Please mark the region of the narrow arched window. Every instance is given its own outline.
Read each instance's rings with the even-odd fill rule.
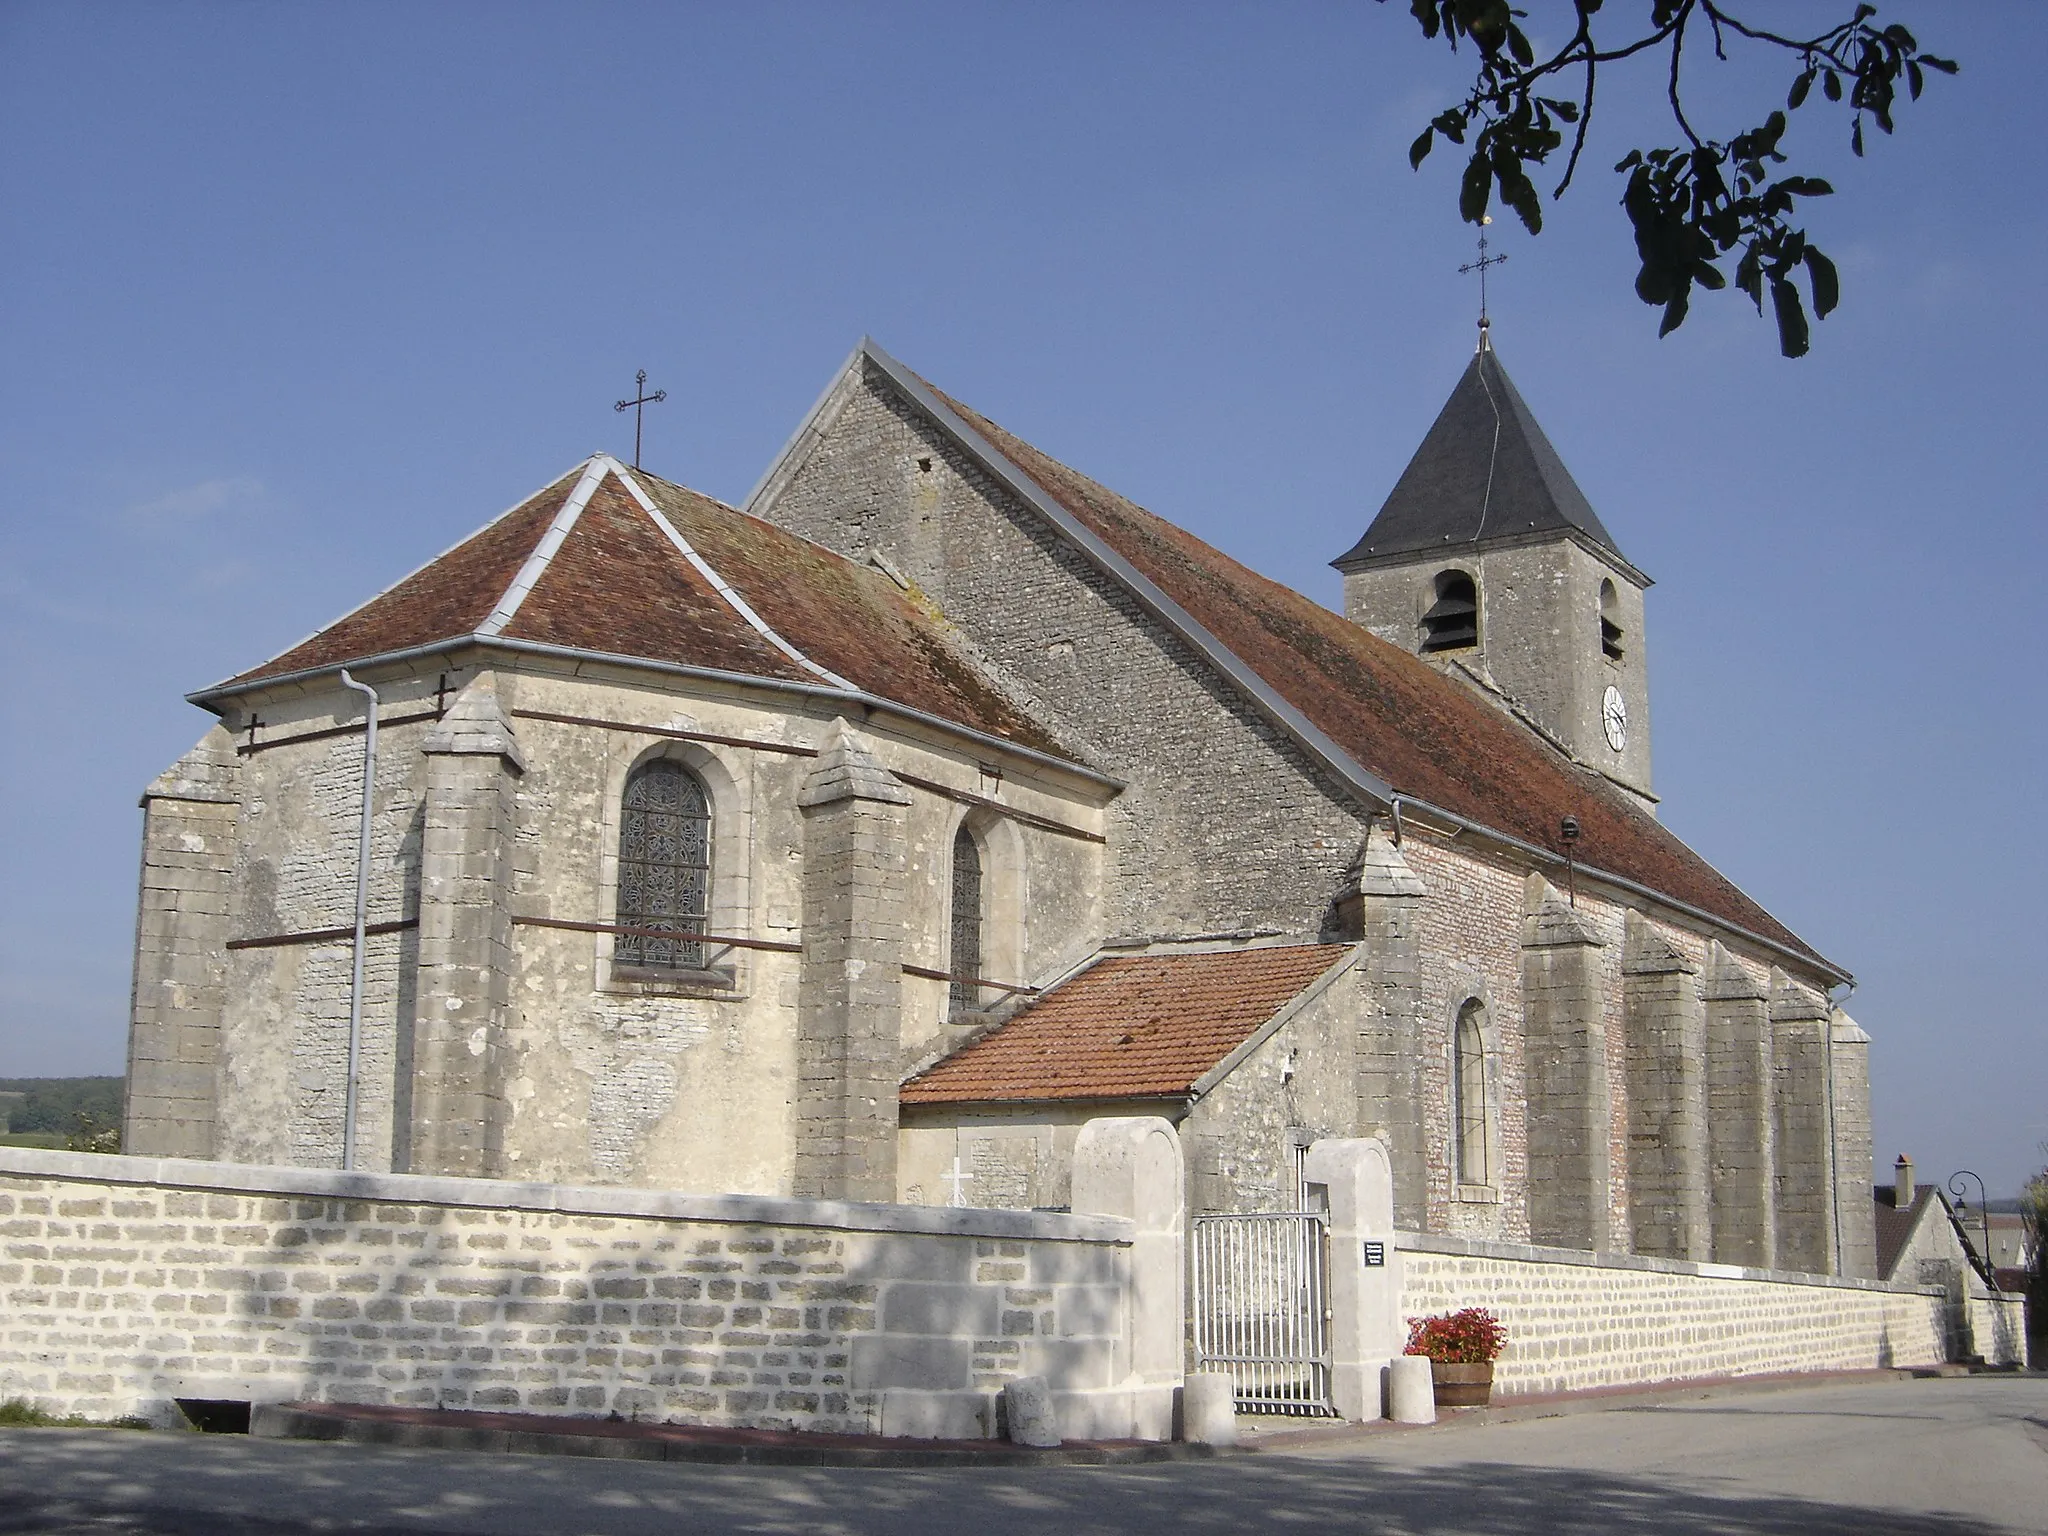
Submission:
[[[1491,1183],[1487,1149],[1488,1101],[1483,1027],[1484,1003],[1472,998],[1460,1009],[1455,1027],[1453,1073],[1457,1142],[1457,1182],[1468,1185],[1485,1185]]]
[[[615,938],[614,961],[618,964],[668,970],[699,970],[705,966],[705,945],[666,935],[702,935],[706,929],[710,888],[710,823],[708,797],[700,780],[683,763],[658,758],[634,770],[623,797],[619,842],[617,923],[623,931]]]
[[[1434,602],[1422,616],[1421,651],[1425,654],[1474,647],[1479,641],[1479,614],[1476,585],[1472,576],[1463,571],[1451,570],[1437,574],[1433,584]]]
[[[949,1013],[956,1014],[978,1008],[980,988],[968,979],[982,975],[983,955],[983,875],[980,848],[971,833],[963,826],[954,839],[952,859],[949,971],[953,976],[949,994]]]
[[[1620,620],[1620,609],[1617,590],[1612,580],[1603,580],[1600,589],[1600,639],[1603,656],[1610,661],[1621,661],[1624,654],[1624,632]]]

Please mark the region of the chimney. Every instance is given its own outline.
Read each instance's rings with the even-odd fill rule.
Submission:
[[[1894,1207],[1900,1211],[1905,1211],[1912,1205],[1916,1192],[1913,1163],[1910,1157],[1902,1153],[1898,1157],[1895,1164],[1895,1190]]]

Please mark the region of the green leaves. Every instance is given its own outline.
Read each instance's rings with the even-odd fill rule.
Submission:
[[[1649,31],[1604,48],[1593,40],[1592,25],[1603,0],[1569,0],[1576,29],[1552,56],[1539,60],[1509,0],[1410,0],[1409,11],[1427,39],[1443,38],[1453,50],[1469,38],[1479,53],[1474,84],[1463,100],[1437,114],[1409,147],[1410,168],[1420,168],[1439,135],[1469,149],[1458,181],[1460,219],[1479,224],[1496,196],[1534,235],[1542,229],[1542,199],[1530,175],[1564,145],[1564,127],[1576,127],[1569,162],[1552,196],[1562,196],[1584,147],[1598,70],[1659,51],[1665,55],[1666,95],[1685,141],[1668,148],[1632,150],[1616,164],[1640,263],[1634,287],[1643,302],[1661,308],[1659,335],[1667,335],[1686,320],[1694,290],[1723,291],[1731,282],[1763,313],[1767,291],[1783,355],[1799,357],[1811,346],[1811,318],[1826,318],[1840,303],[1839,275],[1794,223],[1800,199],[1834,195],[1833,185],[1818,176],[1774,173],[1787,162],[1788,115],[1810,103],[1817,82],[1826,101],[1851,108],[1851,150],[1863,155],[1865,117],[1890,134],[1900,91],[1917,101],[1930,73],[1955,75],[1955,61],[1922,52],[1910,30],[1899,24],[1872,26],[1878,7],[1860,0],[1849,20],[1803,41],[1751,26],[1731,12],[1739,0],[1648,0]],[[1793,53],[1799,63],[1782,110],[1727,140],[1701,136],[1681,101],[1682,69],[1709,50],[1685,47],[1688,26],[1712,29],[1710,57],[1722,57],[1730,39]],[[1543,93],[1583,77],[1575,96]]]

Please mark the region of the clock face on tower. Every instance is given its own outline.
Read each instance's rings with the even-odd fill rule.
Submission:
[[[1614,686],[1609,684],[1604,693],[1601,714],[1604,732],[1609,745],[1617,754],[1625,749],[1627,736],[1627,711],[1621,692]]]

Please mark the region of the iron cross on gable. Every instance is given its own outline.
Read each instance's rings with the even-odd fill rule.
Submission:
[[[1509,258],[1506,254],[1488,255],[1487,227],[1491,222],[1491,215],[1482,215],[1478,244],[1478,257],[1474,262],[1465,264],[1458,269],[1461,275],[1477,271],[1480,278],[1481,309],[1478,324],[1483,336],[1489,327],[1487,296],[1487,271],[1492,266],[1502,264]]]
[[[630,408],[635,410],[636,416],[633,468],[640,468],[643,417],[645,404],[663,402],[666,397],[665,389],[659,389],[649,395],[645,390],[648,373],[644,369],[636,371],[636,398],[616,401],[615,411],[622,412]]]

